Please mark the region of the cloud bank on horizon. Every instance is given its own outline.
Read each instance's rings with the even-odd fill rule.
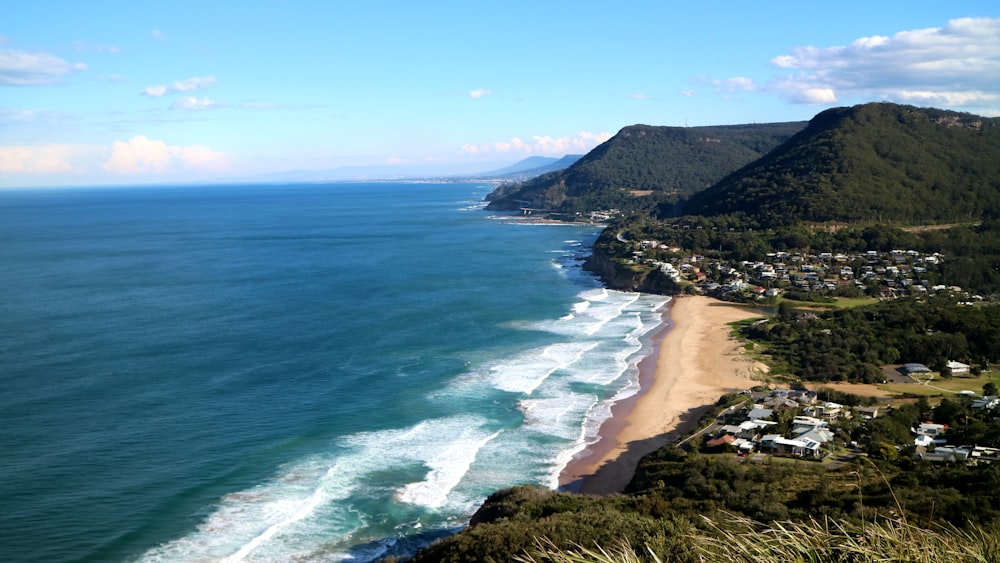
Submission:
[[[716,22],[719,29],[705,38],[694,33],[667,38],[640,33],[642,29],[612,32],[614,21],[577,15],[565,24],[582,32],[603,30],[601,50],[542,64],[538,45],[494,41],[491,32],[513,37],[547,23],[500,18],[476,33],[435,20],[440,11],[380,21],[369,12],[342,13],[339,8],[325,8],[343,21],[338,30],[312,26],[306,14],[287,6],[259,8],[228,32],[209,13],[200,28],[128,13],[114,25],[62,25],[50,29],[25,23],[40,15],[29,7],[18,8],[7,29],[0,22],[0,186],[103,184],[203,180],[295,169],[325,169],[356,165],[432,164],[442,170],[481,163],[484,169],[532,155],[584,154],[632,123],[701,125],[806,119],[830,106],[886,100],[1000,117],[1000,9],[986,2],[954,9],[979,9],[975,16],[926,14],[893,28],[893,7],[876,23],[825,16],[818,8],[808,24],[796,13],[785,19],[749,12]],[[640,26],[653,15],[624,8],[607,18]],[[761,34],[751,43],[743,35],[721,44],[724,38],[756,23]],[[322,42],[308,36],[317,31],[330,31]],[[275,30],[283,24],[299,26],[280,35]],[[936,25],[911,25],[934,17]],[[147,19],[149,32],[134,33]],[[709,18],[709,10],[685,15]],[[555,9],[551,17],[570,17]]]

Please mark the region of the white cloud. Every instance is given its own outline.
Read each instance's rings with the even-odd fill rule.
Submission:
[[[187,96],[179,99],[171,105],[171,109],[180,110],[191,110],[193,111],[211,109],[218,107],[218,103],[207,97],[199,98],[192,96]]]
[[[185,80],[174,82],[172,86],[173,90],[179,92],[184,92],[209,87],[213,85],[217,82],[216,78],[210,76],[208,77],[193,77]]]
[[[644,94],[638,93],[630,93],[627,97],[634,100],[641,101],[648,99],[646,98],[648,97]]]
[[[977,91],[941,92],[900,89],[894,93],[894,97],[910,103],[956,107],[971,106],[1000,105],[1000,93]],[[993,111],[1000,111],[999,107]]]
[[[697,91],[693,89],[688,89],[680,91],[681,95],[685,96],[686,97],[694,97],[697,93]]]
[[[158,41],[162,41],[166,40],[166,35],[158,29],[151,30],[150,35],[154,40]]]
[[[169,145],[162,141],[149,139],[144,136],[136,136],[126,142],[116,140],[112,145],[109,157],[101,166],[105,171],[118,174],[161,173],[173,170],[178,167],[214,170],[222,170],[228,168],[228,155],[200,145],[195,145],[184,147]]]
[[[86,162],[99,158],[106,151],[106,147],[99,145],[67,144],[47,144],[45,145],[28,145],[0,146],[0,173],[43,175],[79,172],[86,168]]]
[[[517,136],[505,141],[498,141],[491,144],[466,144],[461,147],[461,152],[468,154],[499,153],[511,153],[561,155],[571,153],[586,153],[601,143],[611,138],[611,134],[604,132],[597,133],[585,132],[579,132],[572,136],[555,137],[549,136],[532,136],[530,143]]]
[[[210,87],[216,83],[217,79],[211,75],[206,77],[194,77],[174,82],[171,84],[146,86],[143,90],[141,94],[152,97],[161,97],[165,95],[191,91]]]
[[[142,92],[142,94],[152,97],[160,97],[166,95],[168,92],[168,87],[164,85],[153,85],[145,88]]]
[[[713,80],[712,85],[716,87],[717,90],[731,93],[753,91],[757,89],[757,87],[752,78],[739,76],[721,80]]]
[[[164,142],[151,140],[143,136],[135,136],[127,142],[115,141],[111,148],[111,155],[102,166],[106,171],[114,173],[163,172],[170,166],[172,158],[170,149]]]
[[[774,67],[794,72],[774,81],[769,88],[796,103],[831,103],[842,97],[856,96],[951,106],[984,107],[996,104],[1000,93],[1000,18],[965,18],[952,20],[942,27],[903,31],[890,36],[862,37],[845,46],[823,47],[807,46],[794,48],[791,53],[774,57],[770,62]]]
[[[835,89],[822,86],[820,82],[816,82],[797,76],[792,75],[783,78],[774,80],[771,85],[771,89],[780,93],[780,95],[793,103],[810,104],[836,104],[838,100]]]
[[[469,97],[472,99],[481,99],[486,97],[492,94],[492,91],[489,89],[477,89],[469,92]]]
[[[58,84],[64,76],[76,71],[87,70],[87,65],[83,63],[72,63],[53,55],[45,53],[35,53],[6,49],[0,49],[0,85],[21,86]]]
[[[224,170],[229,168],[228,156],[224,153],[214,151],[205,146],[197,145],[191,145],[193,146],[181,147],[179,151],[175,153],[175,157],[179,159],[186,168],[192,168],[210,170]]]

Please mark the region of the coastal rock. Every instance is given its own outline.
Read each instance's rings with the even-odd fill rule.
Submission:
[[[591,254],[584,263],[584,269],[593,273],[610,289],[626,291],[636,291],[667,295],[675,295],[680,292],[680,288],[671,278],[655,268],[628,267],[604,252],[601,248],[595,247]]]

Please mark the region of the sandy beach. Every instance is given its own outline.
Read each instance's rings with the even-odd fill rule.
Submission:
[[[724,394],[749,388],[757,383],[751,378],[756,369],[754,362],[740,353],[740,343],[730,336],[729,322],[759,316],[758,312],[705,297],[676,297],[669,308],[670,322],[656,352],[640,364],[641,393],[614,406],[613,415],[601,428],[599,441],[568,464],[561,477],[561,485],[567,489],[590,494],[607,494],[622,491],[631,479],[642,456],[666,444],[676,435],[691,430],[702,414]]]

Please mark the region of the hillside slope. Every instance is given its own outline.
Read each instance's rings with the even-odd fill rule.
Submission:
[[[1000,216],[1000,120],[950,111],[884,103],[875,103],[824,111],[812,119],[806,128],[771,153],[723,179],[713,187],[693,195],[681,210],[686,215],[737,215],[763,226],[789,225],[798,222],[859,222],[912,224],[968,221]]]
[[[710,186],[731,172],[761,157],[805,127],[805,122],[790,122],[689,128],[640,125],[625,127],[615,136],[593,150],[567,169],[547,174],[520,184],[502,186],[489,196],[489,209],[512,210],[526,206],[569,212],[616,208],[626,210],[650,208],[660,202],[677,200]]]

